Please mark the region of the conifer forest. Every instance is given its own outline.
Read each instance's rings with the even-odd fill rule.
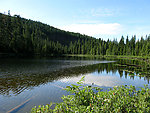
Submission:
[[[129,40],[129,36],[122,36],[119,42],[115,38],[113,41],[109,40],[106,41],[100,38],[98,39],[85,35],[77,33],[70,32],[58,29],[49,25],[36,21],[35,21],[28,19],[23,18],[18,15],[11,16],[9,12],[8,11],[8,15],[0,13],[0,54],[13,54],[20,55],[18,54],[25,55],[33,55],[37,54],[44,55],[54,55],[73,54],[94,55],[122,55],[143,56],[150,56],[150,35],[148,35],[137,40],[135,35],[133,35]]]

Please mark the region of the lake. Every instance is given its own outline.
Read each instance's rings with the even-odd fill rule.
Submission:
[[[137,61],[108,59],[89,58],[71,57],[65,58],[37,58],[31,59],[33,58],[24,59],[16,58],[10,59],[6,58],[0,59],[0,113],[4,113],[8,112],[15,113],[21,113],[30,112],[31,108],[35,106],[48,104],[51,102],[61,102],[61,96],[69,93],[62,89],[69,85],[74,84],[80,80],[85,75],[85,79],[84,83],[87,85],[97,86],[103,88],[104,91],[115,86],[120,85],[133,85],[137,87],[143,87],[145,83],[150,87],[149,67],[145,67],[146,64]],[[140,71],[135,71],[134,72],[135,68]],[[146,74],[143,76],[141,75]]]

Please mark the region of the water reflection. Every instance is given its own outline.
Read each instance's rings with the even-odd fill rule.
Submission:
[[[142,76],[144,77],[138,76],[128,76],[131,74],[128,72],[123,70],[129,69],[128,70],[136,69],[134,67],[130,66],[123,66],[123,64],[130,64],[141,65],[140,63],[135,61],[119,60],[118,62],[98,61],[79,61],[75,60],[73,61],[65,60],[67,61],[61,60],[56,60],[48,61],[50,60],[39,61],[31,60],[28,64],[27,61],[22,60],[25,62],[22,62],[16,63],[12,62],[10,63],[8,71],[1,71],[0,78],[0,94],[9,96],[13,95],[17,95],[26,90],[28,90],[41,85],[60,80],[63,81],[67,81],[66,77],[67,78],[71,78],[72,81],[77,82],[78,79],[79,81],[79,77],[77,80],[73,79],[74,76],[76,78],[82,74],[87,76],[87,81],[86,79],[87,84],[94,82],[96,85],[109,87],[112,86],[119,85],[123,85],[126,80],[124,79],[130,79],[134,80],[136,77],[139,81],[141,79],[145,80],[148,85],[149,83],[150,77],[148,76]],[[5,63],[0,65],[2,70],[6,68],[7,67]],[[96,74],[93,73],[97,73],[97,76],[92,76]],[[119,78],[124,78],[122,81]],[[18,67],[20,70],[22,71],[18,71]],[[116,65],[116,64],[120,64],[121,65]],[[16,67],[16,71],[14,70]],[[140,70],[144,70],[146,69],[142,69]],[[102,75],[101,76],[101,77],[98,76]],[[3,68],[1,67],[4,66]]]
[[[63,69],[59,69],[59,71],[54,71],[44,74],[36,73],[35,75],[34,73],[29,75],[24,74],[16,75],[5,75],[1,76],[0,81],[0,94],[5,95],[10,95],[15,94],[15,95],[19,94],[26,89],[30,89],[36,86],[37,86],[48,83],[49,82],[53,82],[54,80],[56,81],[61,79],[65,77],[68,77],[77,76],[81,74],[93,72],[95,70],[96,70],[98,65],[89,65],[87,66],[83,66],[68,68]]]
[[[129,70],[133,68],[136,70],[134,67],[130,66],[131,67],[126,66],[122,66],[123,62],[123,60],[113,63],[101,64],[99,64],[94,68],[96,69],[92,71],[94,72],[83,74],[84,76],[85,74],[85,84],[91,85],[91,83],[95,83],[93,84],[104,88],[109,87],[109,88],[111,87],[123,85],[133,85],[137,87],[143,87],[145,83],[146,84],[150,84],[149,83],[150,78],[148,74],[142,77],[138,74],[140,71],[137,72],[137,74],[135,70],[134,76],[133,74],[131,77],[130,72],[124,71],[128,69]],[[61,79],[62,82],[72,83],[75,83],[81,79],[81,77],[70,77],[72,78],[67,79],[69,78]],[[133,65],[134,61],[130,61],[130,65]],[[127,62],[126,62],[127,64],[129,63]],[[136,65],[137,67],[137,64]]]

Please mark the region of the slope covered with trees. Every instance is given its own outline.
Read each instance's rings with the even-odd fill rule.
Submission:
[[[133,55],[137,56],[144,55],[150,55],[150,36],[146,36],[145,38],[141,37],[141,39],[136,41],[136,36],[133,36],[130,41],[127,35],[126,42],[124,37],[122,36],[120,41],[118,43],[116,40],[112,41],[105,41],[101,39],[96,39],[92,37],[86,35],[82,35],[78,33],[69,32],[58,29],[43,23],[22,18],[18,15],[11,16],[9,12],[8,11],[8,15],[7,15],[0,13],[0,52],[1,54],[6,53],[14,54],[31,55],[37,54],[46,55],[52,55],[73,54],[79,54],[100,55]]]
[[[9,15],[0,14],[0,53],[12,53],[21,54],[19,53],[26,54],[37,54],[35,53],[44,54],[50,54],[67,53],[67,49],[71,41],[73,42],[77,40],[86,39],[91,39],[91,37],[83,35],[81,35],[77,33],[65,32],[67,31],[60,30],[48,25],[44,24],[40,22],[36,22],[31,20],[29,20],[22,18],[18,15],[10,16],[10,13],[7,14]]]

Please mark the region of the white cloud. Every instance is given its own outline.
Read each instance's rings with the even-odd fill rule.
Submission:
[[[84,34],[91,36],[95,36],[93,37],[100,35],[116,35],[120,33],[122,29],[121,25],[118,23],[110,23],[108,24],[74,24],[62,26],[58,27],[58,28],[68,31],[73,32],[77,32],[83,34]]]
[[[111,76],[107,75],[108,76],[104,75],[98,76],[94,76],[91,74],[86,74],[84,83],[87,84],[91,85],[93,83],[96,85],[100,86],[111,87],[117,86],[125,83],[124,80],[120,80],[120,78],[115,76]],[[78,82],[81,78],[82,76],[78,77],[65,78],[60,80],[62,82],[71,83],[75,84],[74,83]]]
[[[118,13],[118,9],[114,9],[104,8],[91,8],[89,9],[85,9],[79,10],[80,14],[83,15],[83,18],[88,17],[88,18],[93,17],[107,17],[114,16]]]
[[[100,17],[113,16],[113,11],[109,9],[105,8],[98,8],[96,9],[91,9],[90,13],[91,13],[92,16],[96,16],[99,17],[100,15]]]

